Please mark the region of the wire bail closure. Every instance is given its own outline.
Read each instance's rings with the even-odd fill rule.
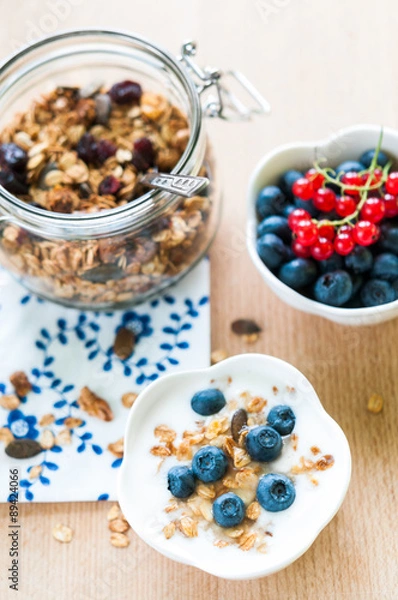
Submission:
[[[214,93],[209,93],[205,98],[203,104],[204,115],[213,118],[220,118],[227,121],[240,120],[249,120],[255,115],[269,114],[270,110],[270,106],[268,102],[257,89],[241,72],[234,70],[228,70],[223,72],[219,69],[210,67],[200,68],[193,60],[197,47],[195,41],[188,41],[182,45],[181,54],[178,58],[186,67],[189,72],[194,75],[194,80],[199,96],[210,90]],[[249,106],[238,98],[239,97],[226,86],[227,77],[238,83],[255,102],[254,106]]]

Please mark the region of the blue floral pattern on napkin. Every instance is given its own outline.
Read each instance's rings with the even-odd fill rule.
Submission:
[[[42,501],[106,500],[115,498],[115,482],[116,472],[122,461],[108,450],[108,445],[123,437],[128,410],[121,403],[122,393],[137,392],[163,374],[177,370],[208,366],[210,338],[209,315],[209,261],[202,261],[193,272],[168,293],[147,303],[123,312],[95,313],[63,308],[29,295],[3,271],[0,272],[0,395],[14,393],[8,377],[15,371],[25,371],[32,385],[32,390],[16,410],[8,411],[0,407],[0,427],[9,429],[16,439],[39,439],[45,429],[50,431],[57,441],[51,448],[30,459],[16,460],[5,455],[0,464],[0,477],[6,482],[8,469],[18,467],[20,471],[20,500]],[[85,385],[110,403],[115,418],[107,424],[81,411],[77,401],[80,390]],[[134,331],[136,341],[134,352],[128,359],[122,360],[113,351],[114,336],[122,326]],[[69,443],[65,443],[60,432],[65,431],[65,420],[71,417],[79,424],[70,429]],[[7,497],[5,488],[1,493],[0,500],[5,501]],[[51,422],[41,420],[44,415],[51,415]]]

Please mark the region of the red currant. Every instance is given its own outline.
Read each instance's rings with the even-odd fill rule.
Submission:
[[[352,235],[353,231],[353,226],[346,224],[342,226],[341,226],[339,230],[339,233],[347,233],[351,235]]]
[[[337,253],[343,256],[345,256],[351,253],[355,246],[355,243],[350,233],[346,232],[342,232],[340,231],[337,235],[334,241],[334,248]]]
[[[312,182],[313,186],[313,188],[315,191],[319,189],[323,184],[325,180],[324,176],[320,173],[314,168],[311,168],[310,170],[306,172],[305,177],[307,179]]]
[[[310,246],[317,240],[318,236],[318,229],[316,224],[311,221],[307,219],[303,219],[297,223],[295,231],[297,238],[302,245],[306,246]]]
[[[344,217],[348,216],[354,213],[356,209],[356,202],[352,197],[348,196],[342,196],[339,198],[337,198],[335,207],[336,211],[339,216]]]
[[[293,194],[297,197],[303,200],[309,200],[312,198],[314,191],[313,183],[309,180],[305,178],[300,178],[296,180],[292,187]]]
[[[377,223],[382,220],[385,215],[385,204],[383,199],[375,197],[369,197],[365,202],[361,210],[361,218],[366,221],[367,220],[374,223]]]
[[[393,172],[389,174],[385,184],[386,191],[391,194],[393,195],[397,195],[398,193],[398,172]]]
[[[346,185],[358,187],[362,186],[365,182],[362,176],[356,172],[346,172],[341,179],[341,182]],[[344,193],[353,196],[358,196],[360,191],[353,188],[346,188]]]
[[[317,241],[312,245],[311,250],[311,254],[314,259],[319,261],[321,260],[325,260],[331,257],[334,251],[333,243],[328,239],[323,237],[319,237]]]
[[[316,208],[321,211],[326,212],[333,210],[336,200],[336,196],[334,192],[330,189],[326,188],[319,188],[315,193],[313,199],[313,203]]]
[[[380,233],[379,228],[372,222],[366,220],[362,220],[357,222],[354,228],[353,233],[353,238],[358,244],[362,246],[366,246],[370,245],[374,243],[378,240]]]
[[[385,215],[388,219],[394,217],[398,215],[398,196],[396,196],[386,193],[384,196],[385,211]]]
[[[302,245],[298,239],[294,239],[292,243],[292,249],[296,256],[300,258],[307,258],[311,256],[311,247]]]
[[[332,241],[334,239],[335,235],[335,229],[333,225],[326,223],[321,221],[318,225],[318,234],[319,238],[322,237],[328,239]]]
[[[383,172],[382,169],[378,168],[377,167],[374,171],[372,176],[370,180],[370,184],[373,185],[381,182],[383,176]],[[367,180],[369,176],[370,175],[366,174],[366,182]]]
[[[311,220],[311,216],[310,215],[306,210],[300,208],[296,208],[298,209],[293,210],[291,214],[289,215],[288,220],[288,224],[291,230],[295,231],[297,223],[302,220],[304,219]]]

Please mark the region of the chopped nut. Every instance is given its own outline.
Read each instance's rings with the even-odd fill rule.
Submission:
[[[172,443],[175,439],[177,435],[175,431],[165,425],[160,425],[155,428],[154,433],[155,437],[159,438],[160,441],[164,443]]]
[[[228,354],[226,350],[220,349],[218,349],[211,352],[211,364],[213,365],[218,363],[228,358]]]
[[[109,521],[109,526],[108,524],[109,530],[113,532],[124,533],[128,531],[130,527],[128,523],[125,519],[120,518],[116,518]]]
[[[86,386],[81,390],[78,401],[79,405],[82,410],[86,412],[90,415],[98,418],[105,421],[111,421],[113,418],[113,413],[108,402],[98,396],[93,392]]]
[[[70,445],[72,442],[72,438],[70,430],[66,428],[58,432],[55,438],[55,441],[56,445],[64,446],[65,445]]]
[[[44,429],[41,434],[39,440],[40,445],[44,450],[50,449],[54,446],[55,442],[55,439],[53,434],[51,430],[47,429]]]
[[[368,411],[374,414],[378,414],[382,411],[383,407],[383,397],[380,395],[375,393],[370,396],[370,397],[368,401]]]
[[[122,437],[117,441],[108,445],[108,449],[112,454],[118,458],[122,458],[124,454],[124,438]]]
[[[182,532],[185,536],[190,538],[193,537],[197,537],[198,533],[198,523],[190,517],[186,516],[187,517],[182,517],[180,521],[180,527]]]
[[[166,525],[163,529],[163,532],[166,539],[170,539],[174,534],[176,530],[176,527],[174,522],[170,522],[170,523]]]
[[[60,523],[59,523],[53,528],[52,533],[53,537],[58,541],[62,543],[70,543],[73,537],[73,531],[71,528]]]
[[[127,408],[131,408],[138,396],[138,394],[133,392],[129,392],[122,395],[122,404]]]
[[[112,532],[110,537],[110,541],[113,546],[119,548],[124,548],[129,546],[130,542],[130,541],[128,537],[125,533]]]
[[[64,424],[67,428],[72,430],[79,427],[83,424],[83,421],[81,419],[73,417],[68,417],[64,420]]]
[[[39,424],[41,427],[45,427],[52,424],[55,420],[55,416],[52,414],[44,414],[39,421]]]
[[[29,472],[29,479],[31,480],[35,479],[41,474],[42,470],[42,466],[40,465],[36,465],[32,467]]]
[[[259,503],[255,501],[256,502],[253,502],[248,506],[246,511],[246,515],[249,519],[254,521],[257,520],[260,515],[261,511],[261,508]]]
[[[17,395],[22,398],[26,396],[30,392],[32,388],[31,384],[28,379],[27,375],[22,371],[17,371],[10,376],[10,381],[14,388]]]
[[[14,394],[10,394],[6,395],[0,396],[0,406],[1,406],[7,410],[13,410],[17,408],[20,404],[20,400],[18,396]]]
[[[6,427],[2,427],[4,428],[0,428],[0,441],[4,443],[5,447],[6,446],[15,439],[11,431]]]

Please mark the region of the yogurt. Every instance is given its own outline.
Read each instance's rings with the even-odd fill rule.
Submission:
[[[309,382],[296,369],[277,359],[260,355],[243,355],[223,362],[207,370],[168,376],[150,386],[140,397],[131,413],[126,435],[125,456],[121,471],[119,491],[122,510],[132,526],[143,539],[163,553],[181,562],[192,564],[210,573],[229,578],[245,578],[259,576],[278,570],[302,554],[338,509],[346,492],[350,476],[350,455],[347,441],[338,425],[327,415]],[[166,512],[175,502],[167,488],[167,474],[172,465],[190,465],[191,459],[180,460],[173,454],[167,457],[153,456],[153,448],[160,445],[153,432],[160,425],[166,425],[177,433],[173,445],[178,448],[185,432],[207,428],[212,421],[231,417],[237,408],[247,408],[248,402],[253,396],[267,401],[262,412],[249,414],[249,425],[266,420],[266,416],[273,406],[284,404],[291,407],[297,417],[293,435],[284,437],[282,454],[272,463],[254,463],[261,466],[262,473],[272,472],[286,475],[294,481],[296,496],[294,503],[286,510],[274,514],[261,508],[258,519],[249,524],[248,531],[256,534],[256,541],[246,553],[238,541],[229,537],[228,532],[203,518],[191,517],[199,523],[197,537],[188,537],[178,530],[167,540],[163,529],[172,521],[178,522],[184,514],[191,515],[189,500],[179,501],[177,511]],[[190,400],[196,392],[211,387],[221,389],[228,403],[218,414],[204,418],[192,411]],[[242,497],[247,507],[255,498],[255,493],[243,488],[230,490]],[[200,446],[193,446],[194,453]]]

